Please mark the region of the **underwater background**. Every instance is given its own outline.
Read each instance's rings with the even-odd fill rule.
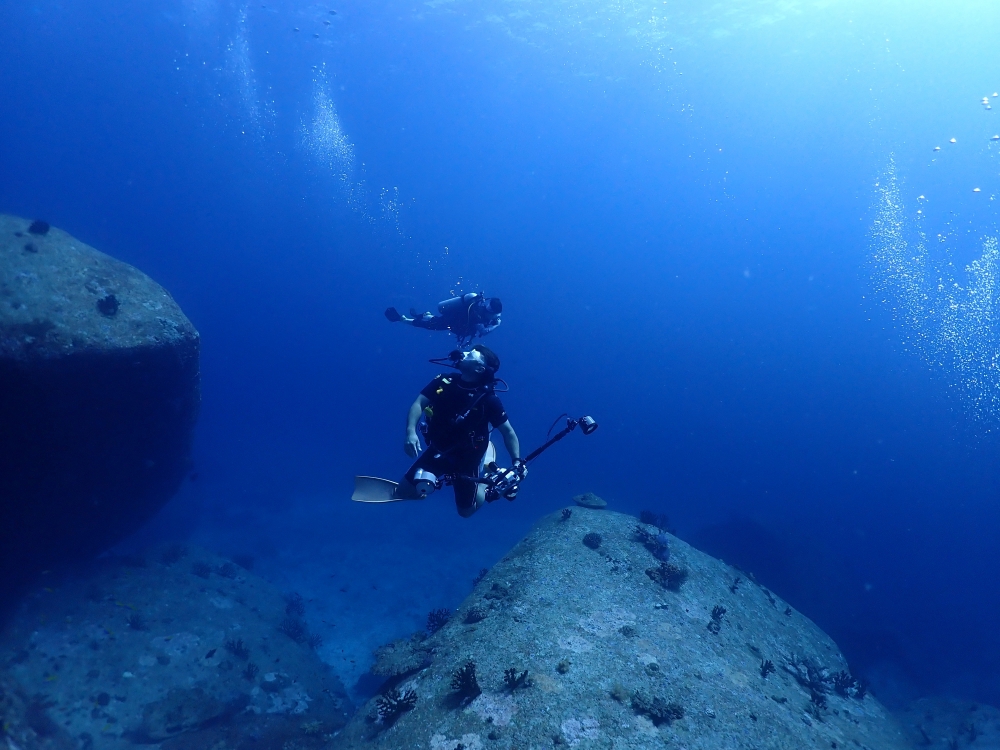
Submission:
[[[1000,418],[997,225],[1000,7],[990,2],[480,0],[289,2],[7,2],[0,3],[0,210],[44,219],[147,273],[171,292],[202,334],[203,402],[190,481],[154,522],[122,547],[185,538],[230,555],[252,555],[258,572],[307,598],[310,625],[325,638],[320,653],[361,697],[372,647],[420,627],[431,608],[456,606],[479,570],[495,563],[538,517],[591,490],[617,510],[666,512],[682,539],[747,570],[827,631],[889,707],[928,694],[1000,703],[998,441]],[[593,414],[602,428],[590,438],[575,434],[537,460],[516,502],[494,503],[467,521],[457,517],[448,491],[423,502],[372,508],[349,503],[355,473],[397,477],[409,464],[402,450],[405,411],[453,344],[447,336],[387,324],[385,307],[430,309],[453,292],[481,290],[504,301],[503,325],[484,342],[501,356],[507,410],[525,451],[537,446],[559,413]]]

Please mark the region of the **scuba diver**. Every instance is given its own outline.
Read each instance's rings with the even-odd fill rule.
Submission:
[[[380,503],[423,499],[447,483],[454,486],[456,507],[460,516],[469,517],[486,503],[502,497],[513,500],[527,472],[526,462],[521,459],[519,441],[496,392],[497,384],[504,382],[494,377],[501,364],[498,356],[485,346],[477,345],[466,351],[453,351],[448,358],[431,361],[455,367],[459,374],[439,374],[423,389],[409,408],[406,425],[404,451],[416,460],[398,483],[369,476],[356,476],[354,501]],[[494,464],[495,451],[490,440],[491,427],[501,434],[512,463],[512,469],[501,469]],[[422,417],[421,431],[427,446],[422,453],[418,426]]]
[[[430,312],[419,313],[412,309],[410,316],[402,315],[393,307],[386,309],[385,316],[391,322],[403,322],[418,328],[430,330],[449,330],[456,335],[460,347],[465,346],[478,337],[484,337],[500,325],[502,306],[500,299],[496,297],[486,297],[480,293],[469,293],[440,302],[438,306],[439,315],[435,315]]]

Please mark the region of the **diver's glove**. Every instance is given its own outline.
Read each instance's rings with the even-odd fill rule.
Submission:
[[[511,501],[515,499],[520,488],[520,484],[527,475],[528,471],[527,464],[521,459],[515,459],[511,470],[517,476],[518,480],[508,491],[504,493],[504,497]]]

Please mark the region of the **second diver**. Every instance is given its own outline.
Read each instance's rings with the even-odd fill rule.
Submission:
[[[419,313],[413,309],[409,316],[401,314],[392,306],[385,311],[386,318],[392,322],[403,322],[415,327],[430,330],[449,330],[457,336],[459,346],[466,346],[477,337],[482,338],[499,326],[501,322],[502,303],[498,297],[486,297],[480,293],[468,293],[461,296],[442,301],[438,305],[439,314],[435,315],[429,312]]]

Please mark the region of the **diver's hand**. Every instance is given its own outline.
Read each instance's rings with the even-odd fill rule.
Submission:
[[[406,438],[404,445],[404,451],[408,456],[416,458],[420,452],[420,443],[416,432],[411,430],[412,431],[407,431]]]
[[[528,466],[522,459],[518,458],[513,460],[513,464],[512,468],[518,475],[521,482],[527,476],[528,472]]]

